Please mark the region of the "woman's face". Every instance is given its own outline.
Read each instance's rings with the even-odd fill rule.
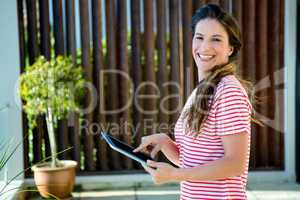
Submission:
[[[224,27],[217,20],[208,18],[199,21],[196,26],[192,46],[192,53],[198,69],[202,74],[206,74],[217,65],[223,64],[227,63],[230,56],[233,50],[229,43],[229,37]]]

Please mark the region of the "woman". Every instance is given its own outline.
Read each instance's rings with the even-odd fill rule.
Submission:
[[[209,4],[199,9],[193,17],[192,22],[193,39],[192,52],[198,71],[199,84],[189,97],[175,126],[175,142],[165,134],[156,134],[144,137],[139,147],[134,150],[138,152],[153,146],[150,156],[154,157],[158,151],[162,151],[167,158],[180,168],[174,167],[167,163],[148,161],[148,166],[144,166],[145,170],[150,173],[155,183],[159,184],[176,181],[181,182],[181,199],[246,199],[246,187],[250,146],[250,126],[252,107],[248,97],[249,86],[246,81],[239,79],[236,74],[235,64],[236,58],[241,46],[241,35],[235,20],[217,6]]]

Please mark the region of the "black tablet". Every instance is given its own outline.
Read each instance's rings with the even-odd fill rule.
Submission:
[[[138,162],[143,165],[146,165],[147,167],[147,160],[152,160],[152,158],[143,153],[139,152],[133,152],[134,148],[128,145],[113,137],[107,133],[103,132],[101,132],[102,138],[108,143],[111,148],[132,159]]]

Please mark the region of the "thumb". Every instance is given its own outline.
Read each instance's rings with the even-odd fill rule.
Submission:
[[[147,162],[148,166],[158,169],[163,168],[168,164],[164,162],[156,162],[152,160],[147,160]]]
[[[146,172],[147,172],[152,176],[155,170],[150,167],[146,165],[142,165]]]
[[[159,164],[157,164],[159,163],[152,160],[147,160],[147,165],[153,168],[157,168]]]

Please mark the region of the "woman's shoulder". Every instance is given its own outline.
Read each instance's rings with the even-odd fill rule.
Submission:
[[[226,107],[227,109],[235,107],[238,105],[239,109],[246,105],[248,112],[252,112],[252,106],[250,100],[246,91],[238,79],[233,75],[229,75],[224,77],[223,77],[217,86],[213,100],[212,108],[216,109],[216,108],[221,106],[221,107],[225,108]]]
[[[237,87],[241,87],[241,84],[235,75],[228,75],[223,77],[222,77],[219,83],[218,82],[218,87],[226,87],[226,86],[228,87],[233,86]]]
[[[247,92],[246,92],[244,88],[240,82],[237,78],[236,76],[232,75],[228,75],[224,77],[223,77],[217,85],[216,87],[215,98],[219,98],[217,97],[222,96],[225,94],[237,94],[237,93],[248,98]]]

